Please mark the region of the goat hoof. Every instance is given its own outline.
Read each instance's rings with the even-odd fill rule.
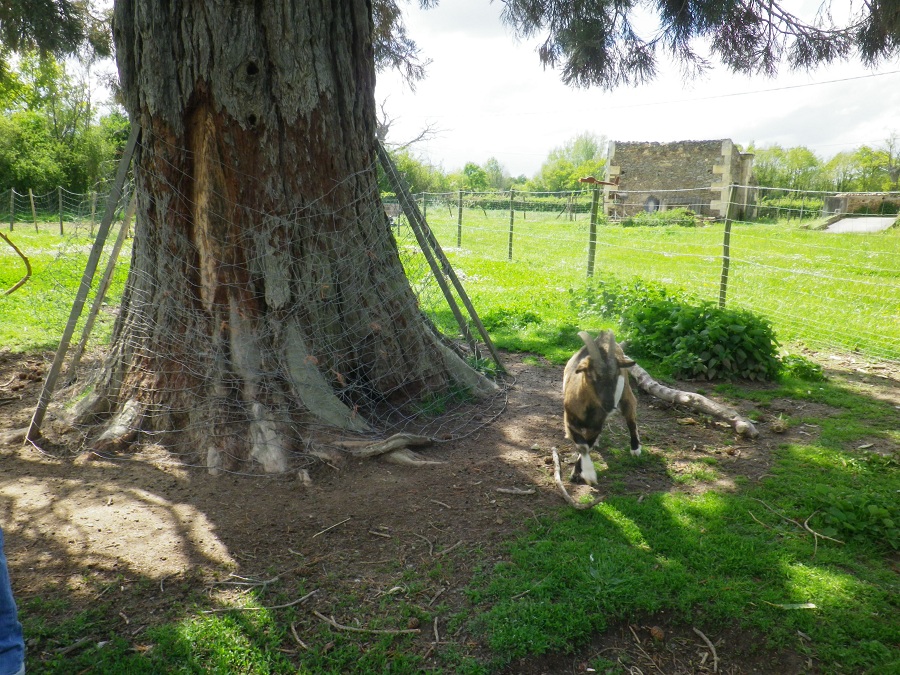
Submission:
[[[634,449],[631,450],[631,455],[637,457],[641,455],[642,449],[640,445],[638,448]]]

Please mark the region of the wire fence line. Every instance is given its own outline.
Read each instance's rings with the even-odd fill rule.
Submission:
[[[486,262],[528,267],[557,289],[584,285],[594,270],[598,278],[642,279],[689,291],[699,299],[755,311],[772,319],[781,340],[820,349],[862,353],[874,359],[900,362],[900,234],[896,226],[883,232],[837,234],[823,229],[829,222],[847,216],[896,214],[900,193],[862,195],[806,192],[755,187],[757,197],[749,210],[746,203],[728,205],[727,213],[740,213],[742,217],[728,220],[707,216],[667,224],[663,211],[654,228],[652,218],[599,219],[598,228],[591,229],[587,192],[549,195],[533,200],[526,194],[506,193],[506,209],[487,209],[483,200],[489,197],[496,206],[505,200],[496,194],[420,194],[415,197],[427,206],[429,224],[457,267],[477,289],[480,282],[478,271]],[[681,207],[700,191],[693,187],[669,199]],[[709,205],[696,200],[693,212],[710,213]],[[555,211],[546,207],[555,198]],[[727,260],[727,279],[722,279]],[[571,201],[580,206],[569,210]]]
[[[548,278],[570,286],[585,282],[589,273],[627,278],[639,277],[691,291],[699,298],[760,311],[774,320],[782,338],[824,348],[862,349],[875,358],[900,360],[900,346],[894,326],[900,325],[898,276],[900,239],[895,231],[867,234],[833,234],[813,229],[828,219],[852,214],[851,209],[882,214],[900,201],[900,193],[864,196],[755,187],[756,195],[753,211],[726,224],[709,216],[709,187],[659,191],[668,207],[688,208],[701,217],[652,228],[644,218],[599,217],[596,229],[591,230],[592,189],[558,192],[471,192],[421,193],[413,195],[435,236],[471,284],[478,287],[478,274],[467,271],[475,258],[533,266]],[[8,223],[11,230],[27,227],[67,235],[91,234],[105,205],[106,192],[75,193],[61,189],[37,196],[10,189],[6,200],[0,192],[0,223]],[[438,285],[428,282],[429,269],[409,269],[417,244],[397,203],[388,196],[383,200],[416,292],[440,296]],[[722,286],[725,229],[730,230],[727,289]],[[620,211],[631,211],[646,204],[619,199]],[[127,195],[118,213],[123,216]]]
[[[101,218],[110,194],[110,186],[104,183],[97,186],[97,189],[86,193],[72,192],[60,186],[54,191],[36,194],[30,189],[23,192],[10,188],[0,193],[0,223],[8,227],[8,231],[14,231],[18,227],[33,227],[36,231],[57,228],[60,235],[65,235],[67,229],[74,228],[76,232],[86,230],[92,236]],[[124,214],[118,213],[119,220]],[[126,189],[130,192],[131,186]]]

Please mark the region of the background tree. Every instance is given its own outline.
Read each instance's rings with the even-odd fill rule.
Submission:
[[[114,110],[98,120],[96,107],[92,104],[89,83],[89,70],[86,65],[73,62],[67,65],[50,55],[31,52],[20,55],[15,68],[6,72],[6,86],[0,89],[0,176],[0,186],[25,191],[30,188],[39,194],[54,190],[59,186],[75,192],[88,192],[114,172],[114,163],[127,137],[128,120],[121,111]]]
[[[488,176],[487,172],[480,166],[472,161],[465,164],[462,172],[463,180],[462,189],[470,191],[482,192],[487,191],[489,187]]]
[[[512,181],[504,168],[497,158],[491,156],[485,163],[483,167],[486,174],[488,188],[494,190],[502,191],[510,188]]]
[[[430,192],[445,192],[451,190],[449,180],[440,167],[435,167],[425,162],[415,155],[408,148],[390,153],[399,172],[406,182],[411,193]],[[382,192],[394,192],[386,176],[379,173],[379,183]]]
[[[900,137],[894,130],[885,141],[886,166],[885,167],[890,182],[889,189],[897,192],[900,181]]]
[[[547,191],[554,192],[581,189],[579,179],[591,175],[601,179],[605,174],[606,156],[608,142],[606,137],[589,132],[582,132],[571,139],[564,145],[553,149],[532,182],[532,188],[538,191]]]

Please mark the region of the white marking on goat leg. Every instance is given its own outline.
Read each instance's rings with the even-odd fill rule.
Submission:
[[[640,444],[636,449],[631,449],[631,454],[636,457],[641,455],[642,447]]]
[[[618,408],[624,389],[625,383],[625,378],[623,375],[619,375],[617,381],[616,389],[615,392],[614,405]]]
[[[584,481],[589,484],[594,485],[598,482],[596,471],[593,463],[588,452],[583,452],[580,457],[581,472],[581,476]]]

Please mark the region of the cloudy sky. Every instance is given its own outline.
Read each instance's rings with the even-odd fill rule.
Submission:
[[[809,73],[781,73],[777,79],[735,76],[720,68],[698,80],[684,83],[677,68],[665,69],[654,83],[636,88],[622,88],[609,92],[569,88],[561,83],[558,73],[541,67],[536,51],[537,41],[521,42],[499,20],[502,3],[485,0],[443,0],[435,10],[419,10],[415,1],[408,5],[407,29],[431,62],[426,79],[412,92],[395,73],[380,73],[375,94],[393,120],[389,141],[404,143],[429,125],[439,129],[435,137],[414,147],[415,154],[447,171],[459,170],[468,160],[481,164],[495,156],[511,175],[534,175],[551,150],[584,131],[622,141],[667,141],[729,138],[739,144],[807,146],[825,160],[840,151],[864,145],[880,146],[892,131],[900,132],[900,58],[869,71],[857,62],[828,66]]]

